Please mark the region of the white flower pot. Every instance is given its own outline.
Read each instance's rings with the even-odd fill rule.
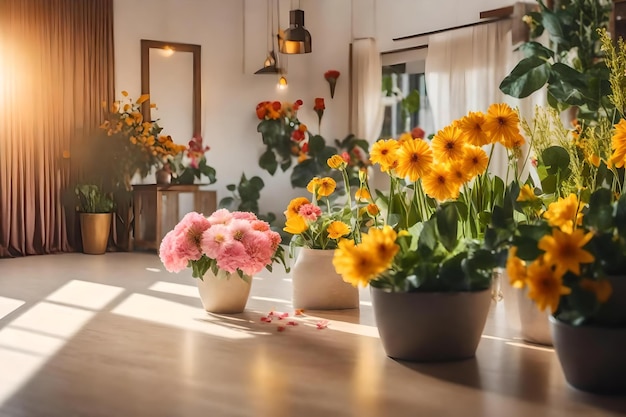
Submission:
[[[334,250],[324,250],[301,248],[295,261],[292,271],[293,296],[292,301],[294,308],[318,310],[350,309],[359,307],[359,293],[357,288],[345,282],[335,270],[332,261]]]
[[[250,292],[251,287],[252,277],[245,276],[246,280],[243,279],[236,273],[228,275],[225,271],[219,270],[217,276],[209,269],[202,279],[197,279],[198,287],[201,300],[206,312],[230,314],[243,312],[245,308]]]

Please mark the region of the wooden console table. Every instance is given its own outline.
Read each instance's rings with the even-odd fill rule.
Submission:
[[[216,210],[217,204],[216,191],[201,190],[199,184],[189,185],[157,184],[138,184],[133,186],[134,236],[134,247],[140,249],[154,249],[158,251],[163,236],[174,228],[183,215],[192,210],[208,216]],[[189,209],[181,213],[179,197],[182,194],[190,194],[193,198],[193,202]]]

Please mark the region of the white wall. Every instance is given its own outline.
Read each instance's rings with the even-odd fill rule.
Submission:
[[[258,157],[264,150],[260,134],[256,132],[257,121],[255,111],[257,103],[266,100],[303,100],[304,104],[299,113],[300,120],[317,132],[317,116],[312,109],[314,97],[324,97],[327,104],[320,133],[329,141],[348,135],[348,54],[351,37],[377,36],[380,51],[406,47],[407,43],[392,42],[392,38],[476,21],[480,11],[509,5],[502,0],[440,0],[436,3],[428,0],[303,0],[298,2],[305,13],[305,26],[312,34],[313,50],[311,54],[287,56],[289,88],[281,91],[276,88],[277,77],[273,75],[253,75],[254,71],[262,66],[267,51],[266,0],[114,0],[116,93],[126,89],[135,99],[140,93],[140,39],[200,44],[202,48],[202,135],[211,149],[207,154],[208,163],[217,169],[218,182],[209,188],[218,191],[218,200],[229,195],[225,185],[238,182],[243,171],[249,176],[259,175],[266,184],[260,203],[262,212],[282,213],[290,199],[303,191],[291,189],[287,173],[277,172],[273,178],[258,167]],[[329,87],[322,74],[331,68],[341,72],[334,99],[330,98]],[[281,27],[288,27],[289,0],[280,0]],[[177,142],[186,143],[190,138],[174,138]]]

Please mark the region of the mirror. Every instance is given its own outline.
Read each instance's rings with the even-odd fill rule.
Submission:
[[[150,100],[142,105],[143,120],[159,120],[159,125],[164,128],[163,134],[171,135],[175,142],[185,145],[195,135],[201,135],[201,46],[197,45],[149,40],[141,40],[141,86],[142,94],[150,94]],[[157,107],[151,110],[150,102],[156,103]]]

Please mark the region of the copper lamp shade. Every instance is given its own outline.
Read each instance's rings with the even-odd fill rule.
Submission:
[[[288,54],[297,54],[310,53],[312,50],[310,33],[304,28],[304,11],[299,9],[290,11],[290,24],[288,29],[284,33],[284,38],[279,41],[279,49],[281,53]]]

